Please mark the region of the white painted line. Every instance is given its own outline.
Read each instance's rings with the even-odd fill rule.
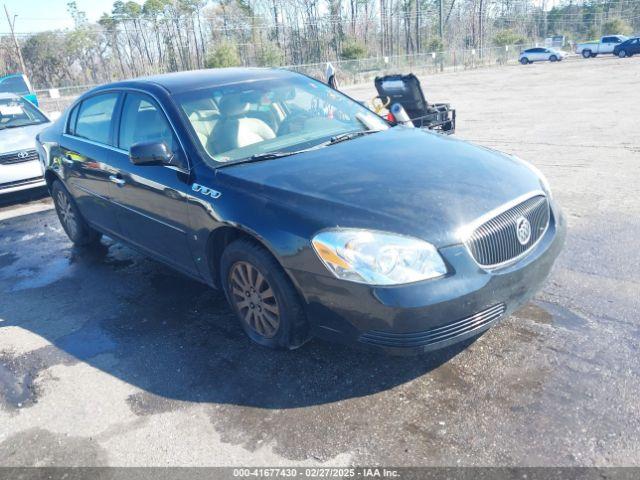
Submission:
[[[6,220],[12,218],[35,213],[49,210],[53,209],[53,205],[51,201],[47,202],[41,202],[30,204],[18,206],[17,207],[5,210],[0,210],[0,221]]]

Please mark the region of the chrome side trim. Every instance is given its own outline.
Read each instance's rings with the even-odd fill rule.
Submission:
[[[121,153],[127,154],[127,151],[113,146],[108,144],[105,144],[88,139],[68,134],[69,133],[63,133],[62,136],[68,138],[79,141],[96,146],[108,149],[116,152]]]

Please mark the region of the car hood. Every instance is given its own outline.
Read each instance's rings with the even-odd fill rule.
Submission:
[[[35,136],[41,131],[52,124],[49,122],[39,124],[13,128],[8,128],[0,130],[0,154],[18,150],[35,149]]]
[[[397,127],[385,131],[288,157],[273,160],[229,166],[218,170],[217,175],[222,184],[247,194],[262,197],[263,205],[274,204],[305,219],[316,228],[338,226],[376,229],[420,237],[439,246],[459,243],[459,228],[490,211],[529,192],[542,190],[541,182],[525,162],[498,152],[449,137],[409,128]]]

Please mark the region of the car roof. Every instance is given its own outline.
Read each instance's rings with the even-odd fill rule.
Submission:
[[[127,87],[143,87],[153,85],[159,85],[172,94],[207,88],[213,88],[225,85],[248,82],[277,79],[282,80],[300,75],[286,69],[268,68],[222,68],[220,69],[207,69],[177,72],[141,77],[130,80],[108,84],[97,88],[92,91],[110,88]]]

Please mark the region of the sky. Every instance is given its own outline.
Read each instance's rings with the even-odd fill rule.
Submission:
[[[70,28],[73,26],[73,21],[67,10],[67,0],[0,0],[8,9],[11,16],[17,15],[15,27],[17,33],[29,33],[50,30]],[[103,13],[111,11],[113,0],[76,0],[79,9],[85,12],[90,22],[96,22]],[[0,34],[9,33],[9,28],[4,11],[0,9]],[[550,8],[555,4],[559,3],[559,0],[546,0],[546,9]],[[542,0],[534,0],[538,5],[542,4]],[[142,0],[138,0],[138,3],[143,3]]]
[[[36,32],[46,30],[70,28],[73,26],[73,21],[67,10],[67,4],[69,0],[0,0],[0,4],[5,4],[11,16],[18,15],[15,22],[15,32]],[[103,13],[111,11],[113,0],[76,0],[79,10],[84,11],[91,22],[97,21]],[[4,10],[0,8],[0,33],[9,33],[9,28]]]

